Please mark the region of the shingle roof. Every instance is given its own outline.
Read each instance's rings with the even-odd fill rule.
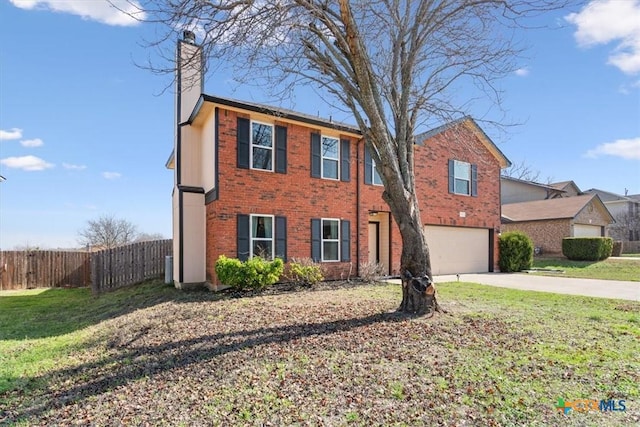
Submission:
[[[598,197],[594,194],[578,196],[541,200],[502,205],[502,215],[505,220],[516,222],[527,221],[558,219],[567,219],[574,218],[593,198]]]
[[[362,133],[356,125],[339,122],[283,108],[275,107],[264,104],[244,101],[231,98],[202,94],[199,104],[204,101],[238,108],[279,117],[303,122],[315,125],[324,126],[358,134]],[[197,114],[198,108],[197,104],[193,112]]]

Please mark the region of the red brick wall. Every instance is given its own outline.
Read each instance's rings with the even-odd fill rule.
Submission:
[[[324,263],[330,278],[337,278],[356,275],[357,264],[368,261],[368,211],[390,212],[382,197],[383,187],[364,185],[364,143],[351,138],[351,153],[351,182],[345,182],[312,178],[310,170],[310,134],[319,130],[288,123],[275,123],[287,127],[287,174],[236,168],[236,125],[238,113],[220,108],[219,121],[219,199],[207,204],[207,280],[215,281],[215,262],[221,254],[236,258],[236,234],[237,214],[265,214],[287,217],[287,257],[311,257],[311,218],[337,218],[351,221],[351,263]],[[446,132],[429,140],[425,146],[418,146],[415,151],[416,179],[423,223],[500,229],[499,163],[466,125],[460,125],[457,132]],[[453,159],[478,164],[478,197],[448,194],[448,159]],[[401,250],[401,241],[398,228],[392,220],[391,235],[391,273],[398,272]],[[359,182],[361,213],[357,219],[357,200],[356,189]],[[497,260],[497,238],[495,244],[495,260]],[[466,213],[466,218],[459,217],[461,211]]]
[[[466,124],[461,125],[430,138],[424,145],[415,147],[415,162],[416,186],[423,224],[481,228],[500,230],[500,166],[497,160]],[[448,193],[448,159],[450,159],[476,164],[478,169],[478,196],[474,197]],[[379,186],[362,185],[361,197],[363,209],[360,224],[367,224],[368,209],[383,212],[390,210],[381,198],[383,188]],[[395,223],[392,229],[392,270],[398,271],[402,246],[399,231]],[[496,232],[494,236],[494,269],[498,269],[498,241]],[[364,184],[364,144],[360,144],[361,175],[360,180]],[[367,231],[364,227],[359,234],[366,250]],[[366,252],[361,255],[361,261],[366,261],[368,256]],[[465,212],[466,216],[462,219],[459,212]]]
[[[355,274],[356,220],[355,140],[352,140],[351,166],[351,182],[344,182],[311,177],[310,162],[310,135],[317,130],[288,123],[274,123],[287,127],[287,174],[248,169],[237,169],[236,139],[237,113],[221,108],[219,116],[219,199],[206,206],[207,218],[207,279],[215,281],[215,263],[221,253],[231,257],[237,257],[236,227],[238,214],[263,214],[283,216],[287,217],[287,255],[289,259],[294,257],[307,258],[311,256],[311,218],[335,218],[351,221],[351,258],[355,264],[337,262],[323,263],[328,272],[327,276],[337,278],[348,275],[350,270]]]

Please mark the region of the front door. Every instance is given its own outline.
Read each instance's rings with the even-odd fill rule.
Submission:
[[[379,222],[369,222],[368,227],[368,235],[369,257],[369,263],[380,263],[379,248]]]

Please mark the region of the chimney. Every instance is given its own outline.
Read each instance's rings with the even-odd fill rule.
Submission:
[[[204,65],[201,46],[196,44],[196,37],[194,32],[185,29],[182,33],[182,39],[178,41],[176,67],[176,114],[177,124],[185,122],[191,114],[198,100],[204,89]]]

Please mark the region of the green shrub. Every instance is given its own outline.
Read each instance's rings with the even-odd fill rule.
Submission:
[[[228,258],[221,254],[216,262],[215,269],[217,276],[221,283],[236,288],[241,287],[243,281],[242,276],[243,263],[239,259],[233,258]]]
[[[570,237],[568,238],[563,238],[562,245],[562,252],[564,256],[571,260],[587,260],[592,261],[603,260],[611,256],[613,245],[613,239],[608,237]]]
[[[284,269],[284,264],[282,260],[276,257],[272,262],[259,257],[255,257],[243,262],[235,258],[231,258],[221,255],[216,262],[215,270],[220,282],[226,285],[239,289],[262,289],[268,286],[272,285],[278,281]]]
[[[294,259],[289,263],[289,267],[287,277],[290,281],[308,286],[312,286],[324,280],[321,264],[314,262],[311,258]]]
[[[527,235],[518,231],[502,233],[499,239],[499,267],[501,272],[517,272],[531,268],[533,264],[533,258],[534,248],[533,243]]]
[[[621,241],[614,241],[613,245],[612,250],[611,256],[618,257],[620,257],[622,254],[622,250],[623,242]]]

